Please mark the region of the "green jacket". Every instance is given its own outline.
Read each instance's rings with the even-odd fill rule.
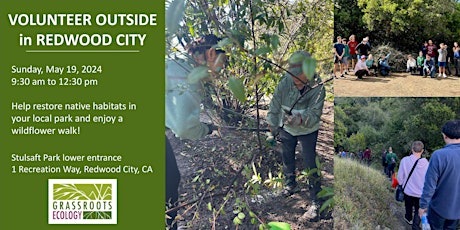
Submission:
[[[424,61],[426,59],[422,56],[418,56],[417,59],[417,66],[422,66],[423,68],[424,65]]]
[[[370,68],[372,67],[374,63],[374,59],[370,60],[371,59],[367,59],[366,61],[366,65],[369,69]]]
[[[317,87],[308,91],[295,106],[292,112],[293,114],[300,113],[303,121],[300,126],[283,125],[284,110],[289,111],[294,103],[301,95],[294,83],[292,77],[285,76],[280,82],[275,90],[273,97],[270,103],[269,110],[267,117],[267,123],[272,127],[283,127],[284,130],[294,136],[304,135],[312,133],[318,130],[319,128],[325,96],[325,90],[323,84]],[[313,86],[322,80],[318,77],[316,82],[310,82],[308,86]]]
[[[203,137],[207,135],[209,130],[207,125],[200,122],[200,113],[201,109],[200,105],[204,95],[204,87],[202,81],[200,81],[191,85],[187,80],[188,73],[194,68],[184,60],[167,60],[166,66],[165,114],[166,127],[170,128],[176,136],[182,139],[188,139],[195,140]]]
[[[344,54],[343,57],[349,57],[350,55],[350,49],[348,45],[343,45],[345,46],[344,50]]]
[[[394,161],[394,163],[397,163],[398,159],[397,155],[395,153],[391,152],[387,154],[386,157],[386,161],[389,165],[390,164]]]

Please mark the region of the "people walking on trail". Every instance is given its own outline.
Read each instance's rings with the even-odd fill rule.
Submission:
[[[424,183],[425,179],[425,175],[428,168],[428,163],[427,159],[421,157],[424,150],[424,144],[420,141],[414,141],[411,146],[411,155],[403,158],[400,163],[397,176],[398,182],[403,188],[405,208],[405,212],[404,219],[408,224],[412,225],[412,230],[420,230],[420,218],[418,214],[419,204],[422,193]]]

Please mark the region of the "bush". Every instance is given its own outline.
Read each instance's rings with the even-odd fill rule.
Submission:
[[[406,70],[407,62],[407,54],[401,52],[392,47],[387,44],[388,45],[381,45],[374,48],[373,49],[371,53],[375,57],[373,58],[377,61],[382,55],[385,56],[389,53],[391,53],[391,55],[388,61],[388,62],[391,67],[393,71],[404,71]],[[415,59],[418,55],[413,56]]]

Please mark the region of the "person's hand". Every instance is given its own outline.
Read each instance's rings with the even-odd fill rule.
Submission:
[[[283,118],[283,122],[286,126],[287,125],[297,126],[302,124],[302,118],[300,113],[294,113],[291,115],[285,113]]]
[[[426,209],[419,208],[418,212],[420,219],[425,212],[426,214],[427,209],[425,208]]]
[[[279,127],[272,127],[268,128],[270,129],[270,134],[275,137],[278,136],[279,133],[281,128]]]

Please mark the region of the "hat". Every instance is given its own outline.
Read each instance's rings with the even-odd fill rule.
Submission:
[[[366,59],[366,57],[367,56],[363,55],[359,58],[362,59],[364,59],[362,58]]]
[[[302,67],[302,63],[307,57],[311,57],[311,56],[308,52],[304,51],[297,51],[293,53],[289,59],[289,66],[288,71],[296,76],[300,75],[303,72]]]

